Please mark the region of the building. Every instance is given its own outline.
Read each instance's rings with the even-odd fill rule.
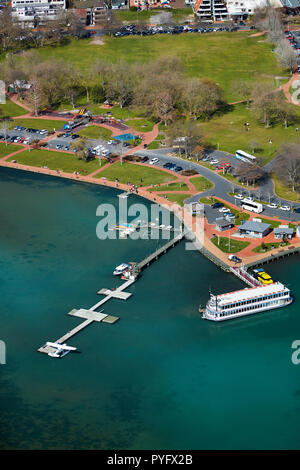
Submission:
[[[233,226],[234,228],[234,222],[229,220],[227,220],[224,218],[217,218],[215,222],[215,229],[218,231],[222,232],[231,229]]]
[[[192,203],[185,204],[185,206],[190,213],[194,215],[201,214],[203,214],[203,204],[201,204],[197,202],[190,202]]]
[[[103,24],[103,22],[110,19],[109,11],[108,6],[103,0],[97,0],[99,1],[95,2],[94,6],[92,9],[92,24],[94,25]]]
[[[195,0],[193,7],[194,13],[198,16],[200,20],[207,20],[211,19],[215,21],[223,21],[229,19],[229,15],[227,10],[226,3],[220,0]]]
[[[142,9],[161,8],[163,5],[163,3],[169,3],[167,2],[156,0],[129,0],[129,7],[137,7],[138,9]]]
[[[12,0],[12,15],[20,21],[23,22],[30,22],[34,23],[37,19],[46,21],[47,20],[55,19],[58,14],[62,11],[66,9],[66,0]]]
[[[251,238],[262,238],[266,236],[270,231],[270,224],[264,223],[257,221],[252,221],[246,221],[241,225],[239,226],[238,231],[240,235]]]
[[[300,0],[223,0],[195,0],[193,6],[194,11],[200,19],[212,19],[213,21],[231,19],[236,20],[245,19],[249,16],[253,15],[254,11],[258,8],[262,8],[268,5],[272,5],[274,8],[283,9],[287,12],[292,11],[297,11],[300,6]]]
[[[275,228],[274,229],[273,234],[274,232],[274,237],[277,239],[284,239],[284,238],[288,239],[292,239],[294,232],[293,228],[289,228],[288,225],[280,225],[279,227]]]

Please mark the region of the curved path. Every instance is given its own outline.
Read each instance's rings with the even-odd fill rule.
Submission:
[[[269,201],[269,195],[270,193],[271,202],[277,201],[284,205],[291,205],[291,202],[275,196],[274,192],[273,183],[270,178],[266,178],[266,181],[257,189],[251,189],[246,186],[241,187],[241,186],[227,180],[215,171],[211,170],[200,164],[183,159],[179,157],[170,156],[171,149],[165,149],[161,150],[146,150],[134,152],[136,154],[142,156],[155,157],[159,158],[160,164],[164,164],[166,162],[171,162],[179,165],[186,169],[194,169],[201,175],[208,179],[214,184],[214,188],[202,193],[195,194],[185,201],[188,202],[198,201],[200,196],[213,195],[222,199],[229,203],[239,207],[239,201],[227,193],[232,192],[234,188],[238,192],[245,191],[259,199],[259,194],[262,200]],[[294,203],[293,206],[296,210],[296,212],[286,212],[266,207],[264,209],[264,215],[271,217],[283,218],[284,220],[291,221],[300,221],[300,203]]]

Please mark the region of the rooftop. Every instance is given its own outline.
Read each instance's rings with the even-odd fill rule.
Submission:
[[[283,227],[276,227],[278,228],[274,228],[274,234],[293,234],[294,231],[293,228]]]
[[[257,232],[261,233],[270,228],[270,224],[260,222],[252,221],[247,221],[240,225],[239,230],[251,231],[252,232]]]
[[[281,292],[287,289],[281,282],[277,282],[272,284],[251,288],[247,288],[229,293],[222,294],[216,296],[221,304],[228,304],[233,303],[239,301],[243,301],[275,293]]]

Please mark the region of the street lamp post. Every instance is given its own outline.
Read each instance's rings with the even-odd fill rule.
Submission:
[[[269,151],[270,156],[271,155],[272,141],[270,138],[269,143],[270,144]]]

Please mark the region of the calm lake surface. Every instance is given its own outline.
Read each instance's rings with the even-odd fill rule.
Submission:
[[[158,246],[156,240],[99,240],[96,236],[96,208],[101,203],[118,204],[117,190],[1,168],[0,173],[0,286],[1,290],[0,337],[7,344],[7,365],[0,365],[0,449],[300,449],[300,367],[291,363],[291,343],[300,337],[300,300],[299,256],[266,266],[272,276],[288,285],[297,298],[290,307],[218,324],[202,320],[197,307],[207,301],[210,288],[215,294],[244,287],[237,278],[222,271],[197,252],[185,250],[184,241],[144,271],[140,279],[128,290],[134,294],[127,302],[112,300],[105,307],[105,312],[121,317],[115,325],[93,323],[68,342],[80,350],[82,354],[70,354],[61,360],[56,360],[35,351],[48,340],[54,341],[81,321],[66,314],[74,307],[88,308],[100,300],[96,293],[100,288],[117,286],[118,282],[112,275],[113,268],[122,262],[141,260]],[[144,201],[136,196],[130,196],[128,204]]]

